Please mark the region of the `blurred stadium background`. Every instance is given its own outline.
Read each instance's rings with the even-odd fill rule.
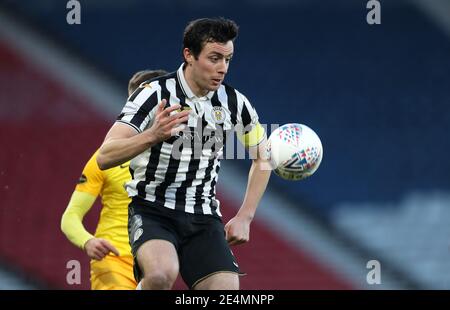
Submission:
[[[146,68],[175,71],[181,62],[181,37],[186,22],[199,17],[222,16],[233,19],[240,25],[240,34],[235,44],[236,52],[226,81],[248,95],[265,124],[305,123],[318,133],[324,146],[324,157],[321,167],[312,178],[299,182],[288,182],[273,176],[252,227],[250,243],[233,249],[246,276],[242,278],[242,289],[450,289],[450,163],[448,156],[450,149],[450,2],[445,0],[381,0],[381,25],[367,25],[367,0],[243,0],[239,1],[177,0],[155,1],[133,0],[109,0],[81,1],[81,25],[67,25],[65,0],[34,1],[0,0],[0,289],[89,289],[89,259],[67,241],[60,230],[60,219],[84,164],[98,146],[126,100],[126,83],[133,72]],[[224,161],[218,186],[226,221],[236,211],[242,199],[249,161]],[[81,261],[82,276],[80,285],[68,285],[66,263],[71,260]],[[366,280],[369,260],[378,260],[381,265],[381,285],[369,285]],[[94,231],[100,205],[87,216],[87,226]],[[176,288],[185,288],[180,281]]]

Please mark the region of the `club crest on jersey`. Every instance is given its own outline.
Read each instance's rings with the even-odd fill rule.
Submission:
[[[211,115],[216,124],[223,124],[225,120],[226,116],[226,113],[223,107],[213,107]]]

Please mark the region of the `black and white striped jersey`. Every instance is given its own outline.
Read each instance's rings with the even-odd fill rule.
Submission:
[[[132,127],[139,133],[152,126],[158,103],[163,99],[167,99],[167,106],[171,105],[180,104],[182,109],[191,109],[186,128],[177,135],[148,149],[131,160],[130,169],[133,179],[125,185],[130,197],[138,196],[140,198],[168,208],[196,214],[209,214],[221,216],[220,209],[220,203],[216,198],[216,186],[226,134],[232,132],[236,126],[247,129],[244,133],[253,132],[255,127],[262,128],[258,121],[258,115],[245,96],[230,86],[223,83],[217,91],[210,92],[204,97],[196,97],[184,79],[183,64],[177,71],[142,84],[129,98],[117,120]],[[254,145],[263,139],[265,134],[263,130],[259,130]]]

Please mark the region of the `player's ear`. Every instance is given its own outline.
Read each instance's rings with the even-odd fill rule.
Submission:
[[[191,49],[185,48],[183,50],[183,54],[184,58],[188,64],[192,64],[192,63],[194,60],[194,56],[190,50]]]

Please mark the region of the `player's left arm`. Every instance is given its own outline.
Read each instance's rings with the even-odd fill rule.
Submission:
[[[259,145],[255,147],[254,151],[257,152],[257,157],[253,161],[249,172],[246,193],[242,204],[235,217],[228,222],[225,226],[226,238],[230,246],[231,245],[238,245],[249,241],[250,235],[250,224],[254,218],[257,207],[266,189],[271,173],[270,166],[265,157],[265,153],[266,139],[264,139]]]
[[[237,131],[237,137],[249,152],[250,156],[253,160],[249,173],[247,187],[243,202],[235,217],[230,220],[225,226],[226,238],[230,245],[238,245],[249,241],[250,231],[250,225],[255,215],[256,210],[266,188],[271,174],[271,169],[266,154],[266,144],[267,140],[265,131],[259,122],[256,113],[249,103],[244,101],[245,106],[243,110],[247,109],[248,113],[247,121],[244,114],[243,121],[244,128],[241,132]],[[244,131],[246,126],[252,128],[248,132]]]
[[[61,218],[61,229],[66,236],[72,243],[86,252],[90,258],[100,260],[110,252],[118,256],[120,254],[108,240],[97,238],[86,230],[83,224],[83,218],[89,211],[93,205],[97,197],[102,191],[105,180],[105,175],[99,168],[96,161],[98,150],[91,157],[85,166],[79,181],[73,193],[68,205]]]

